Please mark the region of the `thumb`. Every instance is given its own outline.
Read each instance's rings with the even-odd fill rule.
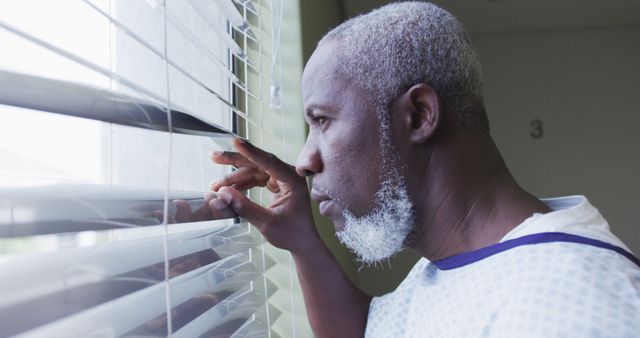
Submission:
[[[274,216],[270,210],[255,203],[238,190],[230,187],[222,187],[218,192],[218,197],[226,202],[230,208],[234,211],[236,215],[245,219],[256,226],[260,228],[269,224],[272,220]]]

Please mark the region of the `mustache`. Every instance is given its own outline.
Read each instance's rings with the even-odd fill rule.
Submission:
[[[333,199],[335,200],[336,198],[329,190],[320,185],[315,183],[316,182],[311,181],[311,185],[312,189],[317,191],[325,195],[331,199]]]
[[[317,191],[325,195],[332,200],[336,202],[340,205],[341,205],[346,211],[348,206],[339,199],[336,195],[331,192],[326,188],[312,181],[311,180],[311,185],[312,189]]]

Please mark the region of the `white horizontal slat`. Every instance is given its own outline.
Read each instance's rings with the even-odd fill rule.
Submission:
[[[150,101],[107,89],[66,81],[0,70],[0,109],[11,122],[7,126],[13,124],[25,130],[41,127],[40,121],[29,117],[39,114],[46,113],[69,116],[142,129],[136,133],[147,136],[155,131],[172,132],[179,134],[208,136],[226,150],[225,144],[221,143],[224,139],[238,137],[227,129],[212,122],[208,122],[175,109],[171,109],[172,128],[168,125],[169,117],[165,108],[155,105]],[[68,140],[83,132],[75,131],[64,135],[61,139]],[[71,150],[55,147],[50,144],[46,145],[57,153]],[[26,133],[10,139],[14,142],[32,133]],[[40,134],[47,135],[55,135],[56,129]],[[45,117],[48,119],[60,121],[60,117]],[[78,118],[75,123],[89,123]],[[19,114],[18,118],[14,120],[10,116]],[[46,214],[37,218],[47,218]],[[102,153],[95,153],[96,158]],[[19,186],[14,183],[9,186]],[[94,136],[100,138],[99,134]]]
[[[237,34],[248,37],[247,38],[247,39],[254,43],[258,44],[259,42],[257,37],[253,31],[248,29],[244,30],[234,27],[236,26],[231,26],[233,27],[233,31]]]
[[[231,335],[231,338],[262,338],[268,336],[267,329],[264,323],[260,322],[255,319],[250,319],[246,322],[243,325]]]
[[[219,21],[217,17],[211,13],[210,9],[204,4],[200,1],[196,0],[185,0],[185,2],[192,6],[196,12],[208,26],[224,39],[227,45],[233,53],[238,55],[242,55],[245,53],[239,45],[231,38],[227,32],[222,29],[220,25],[218,25]]]
[[[214,55],[212,51],[206,46],[177,18],[172,14],[168,12],[168,19],[174,26],[180,32],[192,42],[194,46],[201,50],[203,54],[210,55],[212,59],[224,69],[223,71],[226,73],[239,88],[245,91],[248,91],[251,96],[255,98],[255,94],[251,92],[247,89],[245,84],[234,74],[228,68],[218,57]],[[233,47],[232,52],[238,54],[243,54],[242,49],[227,35],[223,35],[233,42]]]
[[[163,51],[149,43],[143,38],[131,30],[123,23],[102,10],[91,2],[96,0],[83,0],[90,6],[96,10],[119,29],[152,52],[160,58],[166,59],[169,64],[183,75],[207,91],[229,107],[235,108],[230,102],[200,79],[195,75],[185,69],[174,60],[170,58],[166,58]],[[239,79],[232,73],[228,69],[225,63],[218,58],[211,50],[201,44],[200,40],[194,37],[192,33],[188,30],[180,20],[168,12],[167,17],[170,23],[175,26],[178,30],[196,46],[206,51],[206,54],[220,66],[220,67],[231,79],[240,83]],[[223,34],[221,37],[230,43],[229,48],[235,53],[241,54],[242,50],[233,40],[229,38],[227,34]],[[240,87],[245,87],[241,83]]]
[[[216,13],[221,11],[225,14],[232,26],[237,28],[243,34],[255,37],[254,33],[249,30],[249,25],[235,7],[229,0],[218,0],[214,1],[202,0],[186,0],[206,22],[216,22],[217,17]],[[234,55],[235,55],[244,62],[257,71],[255,63],[249,60],[247,53],[242,48],[238,47],[238,49],[231,49]],[[214,29],[220,31],[219,27]],[[234,40],[229,37],[229,39]]]
[[[238,289],[250,281],[253,280],[260,275],[260,266],[259,261],[255,261],[251,263],[243,263],[243,266],[236,267],[232,273],[227,273],[226,279],[218,285],[217,289],[222,290],[236,290]],[[267,285],[271,287],[270,291],[276,290],[275,284],[269,283]],[[260,281],[261,284],[264,281]]]
[[[225,322],[237,319],[241,319],[246,320],[253,317],[264,306],[269,294],[275,293],[276,287],[271,283],[266,283],[266,290],[262,278],[258,278],[251,282],[251,288],[243,287],[236,292],[234,297],[229,297],[198,317],[194,319],[175,333],[172,337],[197,337],[210,330],[215,328]]]
[[[133,82],[114,73],[98,64],[91,61],[50,43],[24,31],[12,25],[2,21],[0,21],[0,28],[1,28],[26,40],[41,47],[90,69],[128,87],[141,94],[158,102],[163,102],[167,100],[144,88],[139,86]]]
[[[114,276],[162,262],[164,258],[163,251],[162,226],[143,228],[144,236],[133,240],[118,240],[114,242],[90,247],[63,250],[42,254],[15,255],[4,258],[0,264],[4,277],[0,279],[0,309],[6,307],[57,292],[104,280]],[[247,232],[246,224],[228,225],[223,221],[215,221],[209,228],[179,233],[169,233],[168,241],[169,245],[168,250],[169,260],[200,251],[225,246],[218,254],[223,257],[229,256],[228,252],[235,253],[259,243],[254,233]],[[113,237],[127,236],[126,230],[114,231]]]
[[[219,9],[225,13],[230,23],[235,26],[240,28],[244,28],[248,27],[248,25],[243,16],[243,15],[238,12],[236,8],[233,4],[231,0],[215,0],[214,2],[217,4]],[[189,0],[196,2],[201,0]]]
[[[167,16],[169,22],[197,47],[215,63],[218,65],[220,71],[224,72],[241,90],[247,90],[245,84],[235,75],[221,58],[208,47],[204,45],[200,38],[196,37],[185,25],[182,21],[168,10]],[[113,24],[118,29],[128,35],[160,57],[164,58],[163,52],[160,50],[160,46],[154,46],[158,43],[151,43],[131,29],[126,24],[110,15],[102,8],[98,4],[98,0],[82,0],[85,2]],[[219,36],[226,42],[228,47],[236,54],[243,55],[243,50],[229,36],[226,32],[218,31]],[[177,65],[175,61],[169,59],[169,63],[185,74],[187,72]],[[218,26],[212,24],[211,27],[219,30]],[[254,98],[255,94],[251,93],[251,94]]]
[[[268,331],[271,323],[275,322],[281,317],[282,312],[267,302],[264,304],[246,321],[231,335],[231,338],[263,338],[269,336]],[[280,337],[275,332],[271,331],[270,338],[275,338]]]
[[[233,0],[235,3],[241,6],[246,6],[248,12],[252,13],[252,14],[257,16],[259,14],[256,8],[253,3],[249,0]]]
[[[230,279],[238,278],[243,279],[243,285],[248,284],[247,275],[238,273],[235,269],[246,269],[246,263],[251,264],[251,258],[249,254],[239,253],[221,261],[195,270],[171,279],[169,283],[171,288],[171,303],[172,307],[179,305],[190,299],[205,293],[213,293],[228,290],[235,292],[237,289],[229,289],[230,283],[223,283]]]
[[[245,309],[254,313],[256,303],[260,303],[260,299],[251,286],[250,284],[245,286],[233,294],[211,308],[174,333],[171,337],[180,338],[185,338],[198,337],[213,328],[221,324],[226,320],[228,315],[239,309]]]
[[[233,242],[228,245],[224,245],[216,248],[216,252],[217,252],[221,255],[231,255],[239,249],[235,246],[239,246],[242,248],[249,248],[249,245],[242,245],[242,243],[237,240],[233,240]],[[261,252],[261,250],[255,247],[256,243],[260,242],[258,231],[252,228],[251,233],[251,247],[252,253]],[[276,265],[274,260],[267,256],[265,256],[263,270],[267,271]],[[258,261],[262,266],[263,262],[261,257]]]
[[[112,301],[21,334],[15,337],[89,337],[102,336],[106,334],[110,337],[120,336],[132,330],[165,312],[166,306],[164,301],[165,283],[161,283],[135,292]],[[170,280],[169,285],[172,291],[172,305],[179,305],[197,295],[207,292],[215,292],[222,275],[213,273],[219,269],[236,265],[247,260],[246,254],[238,254],[186,273]],[[135,311],[127,311],[135,308]]]
[[[195,224],[176,224],[156,228],[168,231],[168,239],[160,233],[150,236],[142,234],[143,228],[128,229],[141,235],[125,239],[124,232],[116,232],[124,236],[107,244],[109,249],[79,248],[50,253],[51,260],[42,259],[43,264],[51,262],[51,270],[55,269],[53,256],[74,266],[86,266],[86,270],[80,269],[60,279],[67,289],[116,276],[127,269],[160,263],[164,259],[162,243],[167,243],[168,260],[213,247],[224,259],[210,265],[185,273],[166,282],[154,285],[34,330],[23,336],[120,336],[166,311],[165,292],[169,295],[169,306],[173,309],[201,293],[233,290],[237,291],[176,332],[174,336],[195,337],[210,330],[217,324],[237,319],[247,320],[234,332],[234,338],[263,337],[267,335],[269,323],[277,320],[279,311],[264,303],[271,295],[277,295],[280,300],[273,301],[286,312],[290,310],[281,302],[290,291],[277,292],[277,284],[288,290],[288,269],[272,268],[277,265],[288,264],[279,254],[255,261],[254,256],[261,256],[261,251],[255,248],[257,232],[237,226],[234,231],[211,233],[211,229],[200,228]],[[83,0],[110,21],[111,34],[115,29],[125,34],[164,62],[166,53],[167,57],[167,88],[181,87],[187,81],[198,86],[196,97],[201,98],[203,90],[214,96],[239,117],[246,119],[247,124],[260,129],[260,134],[270,135],[286,143],[285,131],[271,126],[268,121],[258,121],[257,109],[248,114],[235,107],[227,92],[219,90],[205,79],[208,75],[198,71],[198,67],[206,68],[210,65],[188,66],[194,60],[171,60],[171,50],[167,54],[166,46],[175,34],[181,34],[179,48],[183,44],[215,63],[236,88],[246,92],[249,97],[258,101],[263,99],[250,91],[247,78],[243,81],[225,66],[229,61],[219,57],[204,40],[208,34],[198,34],[198,29],[178,12],[172,11],[169,3],[158,0],[147,0],[151,10],[163,14],[165,31],[157,41],[151,42],[127,27],[128,22],[119,22],[105,4],[115,1]],[[258,9],[248,0],[174,0],[172,4],[184,2],[207,10],[193,12],[206,17],[211,14],[211,9],[216,8],[227,17],[235,40],[219,24],[209,27],[226,43],[233,58],[242,60],[251,71],[260,72],[243,48],[258,48],[253,44],[239,46],[235,41],[248,40],[259,43],[242,12],[258,15]],[[137,82],[135,77],[126,75],[87,58],[79,62],[70,51],[36,35],[29,36],[29,31],[16,33],[15,26],[3,26],[0,19],[0,27],[46,49],[63,56],[111,79],[117,84],[131,89],[160,107],[164,106],[167,100],[162,90],[151,90]],[[47,289],[43,281],[34,288],[40,290],[40,295],[60,290],[60,283],[53,283],[53,289]],[[269,271],[267,283],[256,286],[251,283],[262,271]],[[172,105],[179,106],[181,101],[173,98],[192,99],[188,94],[180,96],[166,90]],[[232,264],[230,258],[246,249],[250,258]],[[183,111],[194,116],[203,109],[199,105]],[[45,275],[47,267],[38,265],[34,270]],[[96,261],[100,266],[97,273],[89,269]],[[259,10],[263,11],[266,5],[261,2]],[[137,254],[125,256],[124,251]],[[6,299],[0,294],[0,304]],[[87,257],[86,262],[77,257]],[[175,72],[181,80],[176,81]],[[169,7],[164,13],[164,5]]]
[[[81,56],[53,44],[19,28],[9,23],[0,20],[0,28],[1,28],[47,50],[70,60],[127,87],[146,98],[152,100],[148,103],[162,107],[166,105],[166,98],[147,88],[138,84],[133,80],[110,70],[103,66]],[[229,108],[235,113],[244,116],[248,115],[236,107],[222,96],[203,83],[193,75],[186,71],[170,60],[167,60],[170,66],[175,69],[212,95],[220,102]],[[145,42],[139,37],[133,34],[128,34],[131,38],[144,45],[147,49],[160,58],[164,59],[164,54]],[[190,111],[184,107],[174,104],[176,109],[197,117],[195,112]],[[246,85],[242,84],[239,87],[246,89]],[[239,56],[245,61],[247,56]],[[94,9],[100,10],[99,6]]]

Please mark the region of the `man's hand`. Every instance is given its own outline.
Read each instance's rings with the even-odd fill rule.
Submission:
[[[360,337],[364,335],[370,298],[351,283],[332,254],[321,240],[315,228],[311,213],[309,193],[305,178],[298,176],[293,167],[283,162],[273,155],[265,152],[237,138],[233,144],[238,152],[215,153],[211,158],[215,163],[233,165],[239,169],[221,180],[213,183],[211,187],[219,195],[208,202],[213,215],[219,217],[230,217],[234,214],[245,218],[260,230],[266,239],[275,246],[292,251],[305,301],[308,316],[312,327],[316,336],[336,338],[347,337]],[[273,193],[272,204],[266,208],[252,202],[240,191],[258,186],[265,186]]]
[[[219,152],[212,155],[214,163],[232,165],[239,169],[212,184],[211,189],[218,192],[218,197],[209,201],[209,206],[213,214],[221,218],[236,215],[244,218],[254,225],[272,245],[302,255],[310,253],[322,243],[313,223],[308,189],[305,178],[298,176],[293,166],[285,163],[272,154],[266,152],[241,139],[235,139],[233,143],[238,152]],[[265,208],[249,200],[241,191],[258,186],[265,187],[273,193],[272,201],[269,207]]]

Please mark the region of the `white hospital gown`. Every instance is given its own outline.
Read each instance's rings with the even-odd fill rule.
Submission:
[[[396,291],[380,297],[374,297],[370,307],[365,337],[439,337],[502,337],[506,338],[523,337],[614,337],[619,338],[640,337],[640,263],[609,230],[608,225],[597,210],[583,196],[543,200],[555,211],[543,215],[536,214],[514,229],[499,244],[436,262],[420,259]]]

